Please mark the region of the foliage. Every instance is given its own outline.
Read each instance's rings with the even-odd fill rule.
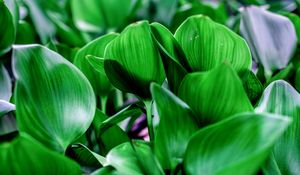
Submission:
[[[299,135],[300,121],[300,47],[298,37],[300,33],[300,12],[299,1],[245,0],[217,1],[199,0],[91,0],[86,1],[74,0],[0,0],[0,24],[2,28],[0,38],[0,174],[49,174],[136,175],[226,174],[230,175],[261,174],[295,175],[300,173]]]

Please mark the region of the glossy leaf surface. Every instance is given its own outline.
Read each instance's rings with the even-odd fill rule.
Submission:
[[[300,95],[291,85],[286,82],[282,80],[277,80],[269,85],[265,90],[256,109],[257,112],[268,112],[283,115],[292,119],[293,121],[291,125],[281,138],[277,141],[272,152],[272,154],[269,159],[269,161],[264,170],[268,174],[287,174],[285,175],[297,174],[300,170],[300,142],[298,138],[300,137]]]
[[[190,138],[198,129],[197,123],[195,119],[195,115],[188,106],[188,105],[181,100],[169,91],[167,89],[163,88],[156,84],[151,84],[151,92],[156,104],[160,120],[158,125],[156,129],[156,135],[154,145],[154,149],[159,161],[164,169],[175,169],[176,165],[182,161],[188,142]]]
[[[108,153],[107,158],[108,163],[115,168],[119,174],[128,175],[133,175],[131,174],[140,175],[150,175],[155,174],[159,175],[163,173],[149,146],[143,143],[134,143],[134,149],[131,144],[127,142],[120,145],[116,147]]]
[[[245,92],[241,81],[235,71],[229,65],[223,64],[210,71],[206,72],[200,72],[188,74],[184,79],[181,84],[179,90],[179,97],[184,101],[195,111],[197,115],[197,119],[200,124],[214,123],[235,114],[243,112],[252,111],[253,108]]]
[[[85,76],[73,65],[58,54],[44,47],[36,45],[15,46],[13,56],[13,67],[17,82],[15,90],[16,112],[18,125],[21,132],[26,132],[50,148],[59,151],[65,150],[70,143],[79,137],[85,132],[92,122],[96,106],[94,94],[91,86]]]
[[[157,48],[153,43],[154,43],[151,33],[150,27],[148,21],[140,21],[130,25],[115,39],[107,46],[105,53],[105,64],[104,64],[106,73],[109,79],[114,86],[123,91],[133,93],[138,95],[143,98],[150,98],[150,82],[156,82],[161,84],[165,77],[163,69],[163,65]]]
[[[80,175],[81,173],[80,167],[77,163],[66,157],[48,149],[32,138],[27,135],[20,135],[13,140],[9,142],[0,143],[0,162],[1,174],[12,174],[16,175],[33,174],[43,174],[47,175],[58,174],[69,174]]]
[[[12,15],[9,9],[3,1],[4,0],[0,0],[0,10],[1,14],[0,18],[1,32],[2,30],[0,37],[0,56],[4,54],[9,51],[15,39],[15,34],[16,30],[14,24],[14,20]]]
[[[242,175],[255,174],[263,163],[269,154],[275,141],[281,136],[290,123],[292,121],[279,115],[266,114],[244,113],[243,114],[239,114],[215,124],[202,129],[195,134],[191,139],[188,145],[184,160],[184,168],[187,174],[203,173],[207,175],[218,174],[230,175],[231,174]]]
[[[244,39],[239,36],[235,33],[226,27],[211,20],[209,17],[201,15],[196,15],[190,17],[183,22],[175,32],[175,37],[183,49],[188,60],[188,62],[193,71],[208,71],[225,62],[231,64],[234,69],[241,75],[246,71],[250,69],[252,63],[250,51]]]
[[[251,49],[253,56],[257,61],[263,65],[266,77],[270,77],[275,70],[281,69],[285,67],[289,62],[296,46],[297,40],[296,32],[292,22],[286,17],[269,12],[265,9],[253,6],[251,6],[244,9],[241,16],[241,22],[240,29],[242,34],[247,41]]]
[[[104,70],[104,69],[103,65],[102,68],[97,65],[93,64],[96,62],[98,64],[103,64],[104,60],[99,60],[95,57],[103,58],[105,49],[108,43],[110,42],[118,36],[118,34],[112,33],[113,34],[108,34],[100,37],[90,42],[78,51],[74,59],[74,63],[85,75],[89,80],[95,91],[98,95],[107,95],[109,90],[111,89],[111,85],[106,76]],[[99,73],[99,69],[102,69],[103,71]]]

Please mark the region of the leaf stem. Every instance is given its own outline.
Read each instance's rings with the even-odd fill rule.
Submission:
[[[106,106],[108,98],[108,95],[104,95],[106,96],[102,96],[100,97],[101,109],[104,114],[106,114]]]
[[[147,124],[148,126],[148,132],[150,140],[151,141],[155,140],[154,139],[153,121],[152,118],[152,101],[150,100],[145,100],[144,102],[146,109]]]

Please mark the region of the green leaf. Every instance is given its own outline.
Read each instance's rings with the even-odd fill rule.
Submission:
[[[24,0],[24,2],[27,6],[29,10],[29,14],[32,20],[34,26],[40,38],[42,43],[45,44],[49,41],[49,39],[53,38],[56,32],[56,27],[54,23],[51,20],[45,10],[45,9],[49,10],[45,7],[45,2],[37,0]],[[48,0],[47,2],[50,4],[50,3]]]
[[[114,168],[110,166],[106,166],[106,167],[101,168],[97,170],[90,174],[93,175],[119,175]]]
[[[272,13],[262,8],[252,6],[246,8],[242,11],[240,29],[242,34],[247,41],[251,49],[254,59],[258,62],[263,65],[265,74],[268,80],[274,71],[286,67],[290,60],[296,46],[297,40],[295,29],[292,22],[287,18],[283,16]]]
[[[150,147],[143,143],[138,142],[134,142],[132,146],[129,142],[127,142],[118,146],[113,149],[108,153],[107,158],[108,164],[109,164],[115,168],[119,174],[128,175],[150,175],[154,174],[156,175],[160,175],[164,174],[162,170],[154,156]]]
[[[155,21],[159,21],[165,23],[163,24],[170,25],[172,21],[172,20],[177,8],[178,2],[180,0],[158,0],[153,2],[156,8],[156,12],[154,18]]]
[[[162,59],[165,71],[171,91],[175,92],[176,95],[181,82],[185,75],[186,75],[188,71],[192,71],[188,64],[186,57],[181,47],[173,35],[167,28],[162,25],[158,23],[153,23],[149,26],[151,26],[151,31],[155,39],[159,49]]]
[[[114,86],[122,91],[127,92],[133,93],[143,98],[150,98],[150,82],[156,82],[161,84],[165,78],[165,75],[163,69],[163,65],[157,48],[152,37],[150,27],[148,21],[140,21],[130,25],[115,39],[108,45],[105,51],[105,61],[104,65],[106,73],[109,79]]]
[[[299,93],[300,91],[300,67],[299,67],[296,72],[295,81],[295,87]]]
[[[42,174],[46,175],[59,174],[69,174],[80,175],[81,173],[80,166],[73,161],[55,152],[48,149],[39,143],[29,136],[24,134],[22,134],[10,142],[5,142],[0,144],[0,165],[1,173],[6,174],[22,175],[27,174]]]
[[[288,126],[291,120],[287,118],[278,115],[266,114],[244,113],[234,116],[215,124],[202,129],[195,134],[191,139],[188,145],[184,160],[184,168],[187,174],[191,174],[200,173],[208,175],[215,174],[232,175],[230,174],[240,175],[255,174],[268,156],[276,139],[280,137]]]
[[[293,24],[296,31],[298,42],[298,46],[300,43],[300,17],[297,15],[293,13],[286,13],[283,15],[289,18],[289,19]]]
[[[4,0],[5,5],[6,5],[10,12],[13,18],[14,25],[15,29],[17,29],[17,25],[19,20],[20,12],[18,11],[20,11],[18,3],[16,0]]]
[[[57,53],[39,45],[15,46],[13,53],[13,66],[14,74],[17,80],[15,91],[16,110],[18,126],[21,132],[26,132],[48,147],[58,151],[64,151],[69,144],[81,136],[88,128],[92,122],[96,106],[95,97],[91,86],[83,74],[73,65]]]
[[[15,105],[12,104],[6,101],[0,99],[0,118],[6,114],[14,110],[15,110]]]
[[[82,144],[74,144],[70,146],[69,146],[65,154],[69,157],[73,159],[83,166],[100,167],[104,165],[106,165],[106,159],[100,155],[92,151],[84,145]]]
[[[255,74],[251,71],[249,71],[249,73],[245,80],[243,81],[243,85],[248,97],[252,103],[252,104],[256,104],[257,100],[261,97],[262,91],[263,93],[264,88],[260,81]]]
[[[90,65],[95,76],[96,84],[97,84],[98,94],[103,96],[107,96],[112,88],[112,86],[109,80],[106,75],[104,67],[104,58],[101,58],[90,55],[88,55],[87,54],[86,59]]]
[[[7,101],[9,101],[12,94],[12,86],[10,77],[7,71],[4,66],[0,62],[0,88],[1,86],[0,91],[0,99]]]
[[[95,91],[97,95],[107,95],[110,89],[111,89],[111,85],[108,79],[105,74],[103,66],[96,69],[95,68],[104,61],[102,60],[95,60],[93,56],[103,58],[105,49],[108,43],[115,39],[118,35],[119,34],[111,33],[113,34],[108,34],[98,38],[92,41],[79,50],[76,55],[74,60],[74,64],[84,73],[89,80]],[[103,73],[102,70],[99,74],[99,69],[103,69]],[[98,65],[95,65],[96,62]]]
[[[3,1],[1,0],[0,3],[0,10],[1,14],[0,19],[1,30],[0,41],[0,56],[4,54],[10,50],[12,45],[13,44],[15,39],[16,31],[14,24],[14,20],[12,15],[9,9]]]
[[[103,120],[105,121],[97,122],[97,128],[98,128],[100,133],[104,132],[105,131],[109,128],[121,122],[130,117],[135,116],[142,114],[142,112],[140,108],[136,105],[129,105],[114,115],[108,118],[107,115],[106,117],[107,119]],[[102,113],[102,115],[105,115],[105,114]]]
[[[266,86],[272,82],[278,80],[289,80],[292,75],[293,75],[295,71],[295,67],[294,67],[293,63],[289,63],[291,64],[287,65],[287,67],[286,67],[270,78],[269,81],[268,80],[266,84],[268,84],[264,86]]]
[[[156,135],[154,145],[154,149],[158,159],[164,169],[170,169],[174,170],[178,163],[181,163],[189,140],[190,138],[198,129],[197,123],[195,121],[195,115],[188,106],[188,105],[181,100],[169,91],[167,89],[163,88],[156,84],[151,84],[151,92],[154,99],[156,103],[157,109],[159,116],[159,123],[156,129]]]
[[[264,169],[268,174],[285,174],[283,175],[297,174],[300,170],[300,143],[299,139],[300,135],[300,95],[291,85],[286,82],[282,80],[278,80],[271,83],[265,90],[256,109],[256,112],[268,112],[283,115],[290,118],[294,121],[284,134],[276,143],[273,150],[272,155],[269,160],[269,162]],[[275,168],[270,165],[275,164]],[[275,172],[280,171],[277,173]]]
[[[201,72],[188,74],[184,79],[181,84],[179,90],[179,97],[184,101],[196,112],[198,121],[201,125],[209,123],[213,123],[222,120],[234,114],[242,112],[253,111],[253,108],[244,90],[242,83],[237,74],[228,64],[223,64],[210,71],[206,72]]]
[[[17,31],[15,44],[29,44],[36,43],[35,38],[35,32],[33,28],[30,23],[26,22],[27,21],[20,20],[17,27],[18,30]]]
[[[197,16],[192,16],[185,20],[177,30],[175,34],[175,37],[184,50],[188,60],[188,62],[193,71],[206,71],[210,70],[219,65],[225,62],[230,63],[234,69],[241,75],[248,70],[250,70],[252,62],[251,57],[250,51],[244,39],[243,39],[232,31],[226,27],[211,20],[209,17],[201,15],[195,15]]]
[[[225,24],[227,16],[227,14],[220,8],[221,6],[220,4],[218,8],[215,8],[209,5],[202,3],[204,2],[197,2],[199,1],[192,3],[187,3],[178,9],[172,21],[172,25],[171,27],[172,31],[175,31],[180,25],[183,22],[189,17],[193,15],[203,14],[209,17],[215,21],[220,23]]]
[[[129,18],[134,11],[135,7],[139,2],[139,0],[121,0],[123,1],[115,0],[109,0],[111,1],[103,0],[91,0],[87,1],[75,0],[71,0],[71,9],[73,17],[74,22],[79,29],[83,31],[97,33],[105,32],[109,30],[114,31],[119,28],[126,24]]]
[[[104,122],[110,119],[102,111],[98,110],[96,110],[96,113],[93,121],[93,125],[95,129],[96,136],[98,145],[100,150],[101,155],[105,155],[113,148],[125,142],[129,141],[129,138],[127,134],[117,125],[116,124],[118,123],[110,123],[110,126],[105,129],[106,130],[102,129],[102,127]]]

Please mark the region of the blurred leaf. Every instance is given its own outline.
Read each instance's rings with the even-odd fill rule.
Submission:
[[[179,86],[182,80],[187,73],[191,69],[188,64],[186,57],[181,47],[170,31],[159,23],[153,23],[149,26],[151,27],[151,31],[157,43],[162,59],[165,71],[171,91],[172,91],[176,94],[177,94]]]
[[[14,133],[18,133],[17,129],[16,120],[12,113],[9,113],[1,117],[0,115],[0,139],[1,141],[10,140],[10,138],[14,138]]]
[[[143,143],[138,143],[140,142],[133,143],[134,147],[128,142],[121,144],[113,149],[108,153],[107,158],[108,164],[109,164],[115,168],[119,174],[126,175],[150,175],[154,174],[156,175],[160,175],[164,174],[162,170],[154,156],[150,148],[150,147]]]
[[[300,67],[299,67],[296,72],[295,83],[295,87],[299,93],[300,91]]]
[[[0,18],[1,32],[2,30],[0,37],[0,56],[4,54],[10,50],[12,45],[13,44],[15,39],[16,31],[14,24],[14,20],[12,15],[9,9],[6,5],[6,2],[3,2],[3,0],[0,0],[0,10],[1,14]]]
[[[223,174],[229,175],[233,174],[238,175],[246,175],[255,174],[268,156],[276,139],[281,136],[291,121],[287,118],[278,115],[266,114],[245,113],[234,116],[215,124],[202,129],[195,134],[191,139],[188,145],[184,160],[184,168],[187,174],[194,174],[200,172],[207,175],[216,174]]]
[[[279,80],[289,80],[290,77],[294,74],[295,70],[294,66],[291,62],[288,66],[287,64],[287,67],[286,67],[270,78],[268,82],[267,80],[267,85],[274,81]]]
[[[234,69],[240,74],[238,75],[242,75],[248,70],[250,70],[252,62],[251,57],[250,51],[245,41],[239,36],[226,27],[213,21],[208,17],[201,15],[196,15],[189,18],[182,23],[175,33],[175,37],[178,41],[184,50],[188,60],[188,62],[193,71],[206,71],[210,70],[219,65],[225,62],[230,63]]]
[[[257,112],[268,112],[283,115],[288,117],[292,119],[293,123],[291,125],[283,135],[276,143],[274,146],[272,154],[269,159],[268,164],[264,167],[264,171],[268,174],[281,174],[287,175],[298,174],[300,171],[300,143],[299,139],[300,135],[300,95],[291,85],[286,82],[282,80],[278,80],[271,83],[265,90],[256,109]],[[271,166],[275,164],[275,168]]]
[[[100,74],[97,70],[101,69],[100,66],[96,71],[95,68],[96,65],[93,64],[97,61],[95,61],[96,58],[91,57],[94,56],[102,58],[104,57],[104,52],[107,45],[109,43],[113,40],[118,36],[118,34],[112,33],[113,34],[108,34],[98,38],[92,41],[79,50],[76,55],[74,60],[74,64],[84,73],[89,80],[95,91],[98,95],[107,95],[110,89],[111,89],[111,85],[108,79],[105,74],[101,73]],[[90,59],[92,59],[92,65]],[[99,60],[99,62],[102,62],[102,60]],[[103,70],[104,72],[104,68],[102,68]]]
[[[21,46],[15,46],[13,54],[13,68],[15,76],[17,80],[15,91],[16,110],[18,126],[21,132],[26,132],[48,147],[61,152],[65,150],[70,143],[82,135],[88,128],[92,122],[95,111],[96,104],[94,94],[91,86],[88,81],[80,71],[73,65],[58,54],[46,48],[39,45],[25,45]]]
[[[47,9],[42,5],[47,1],[31,0],[24,0],[24,3],[28,6],[29,10],[29,13],[32,20],[35,28],[40,38],[42,43],[45,44],[54,36],[56,32],[56,28],[54,23],[51,20],[47,14],[45,9]]]
[[[244,80],[243,84],[245,91],[246,92],[248,97],[252,103],[253,104],[255,104],[257,100],[261,97],[262,91],[263,93],[264,88],[260,81],[255,74],[251,71],[249,71],[249,73],[245,80]]]
[[[127,23],[137,3],[139,3],[139,0],[121,0],[123,1],[115,0],[91,0],[87,1],[75,0],[71,0],[71,8],[74,22],[79,29],[83,31],[95,33],[103,33],[109,31],[114,31],[118,29]]]
[[[98,154],[92,151],[84,145],[82,144],[74,144],[70,146],[69,146],[65,154],[69,157],[73,159],[83,166],[100,167],[106,164],[106,162],[105,158]]]
[[[1,117],[10,112],[14,110],[15,110],[15,105],[12,104],[4,100],[1,100],[0,98],[0,117]]]
[[[53,21],[57,28],[57,37],[64,43],[71,46],[75,46],[80,47],[84,45],[85,43],[85,41],[83,37],[79,31],[74,28],[72,28],[67,24],[57,19],[53,20]]]
[[[284,16],[288,17],[289,19],[293,24],[296,31],[298,42],[298,46],[300,43],[300,17],[297,15],[293,13],[284,13]]]
[[[29,44],[36,43],[35,38],[35,32],[31,25],[27,22],[22,20],[20,20],[17,26],[17,31],[15,44]]]
[[[61,174],[69,174],[80,175],[81,173],[80,166],[73,161],[59,154],[49,150],[29,136],[24,134],[22,134],[10,142],[5,142],[0,144],[0,165],[1,173],[6,174],[22,175],[27,174],[42,174],[46,175]]]
[[[156,135],[154,145],[154,149],[158,159],[164,169],[170,169],[174,170],[178,163],[181,163],[189,140],[190,138],[198,129],[197,123],[195,121],[195,115],[187,105],[177,97],[169,91],[167,89],[163,88],[156,84],[151,84],[151,92],[156,104],[160,120],[156,130]]]
[[[154,43],[154,41],[151,34],[151,30],[148,21],[141,21],[132,24],[127,27],[121,34],[108,45],[105,51],[105,61],[104,65],[106,74],[113,85],[117,88],[125,92],[133,93],[137,95],[142,98],[147,98],[151,97],[149,88],[151,82],[156,82],[161,84],[165,78],[165,75],[163,69],[163,65],[157,48]]]
[[[223,64],[210,71],[206,72],[200,72],[189,74],[183,80],[179,89],[179,97],[185,101],[196,113],[198,122],[202,125],[204,124],[217,122],[232,115],[243,112],[252,111],[254,110],[245,92],[241,81],[235,71],[229,65]]]
[[[7,6],[12,16],[14,24],[15,29],[17,29],[17,25],[19,20],[19,8],[17,0],[4,0],[5,5]],[[0,0],[1,1],[3,0]]]
[[[156,8],[156,13],[153,20],[161,22],[169,26],[171,24],[172,20],[177,8],[178,2],[178,0],[155,0],[157,1],[153,1]]]
[[[292,22],[288,18],[269,12],[265,9],[253,6],[251,6],[246,8],[242,11],[240,29],[242,34],[245,38],[250,46],[253,56],[256,60],[263,65],[265,74],[268,80],[274,71],[286,67],[290,60],[296,46],[297,40],[295,29]]]
[[[93,125],[95,129],[97,141],[100,151],[101,155],[105,155],[113,148],[125,142],[129,141],[129,138],[127,134],[117,125],[116,126],[117,123],[112,124],[104,130],[101,128],[103,123],[107,120],[109,120],[108,116],[105,115],[102,111],[98,110],[96,110],[96,113],[93,121]]]
[[[1,86],[0,91],[0,100],[3,99],[1,100],[9,101],[12,95],[12,85],[10,77],[8,73],[3,64],[0,63],[0,88]]]
[[[187,3],[177,10],[177,11],[172,21],[172,25],[171,27],[172,31],[174,31],[189,17],[193,15],[197,15],[202,14],[209,17],[215,21],[219,23],[225,24],[227,16],[227,15],[221,8],[222,3],[219,7],[220,8],[215,8],[202,2],[195,2],[193,3]]]

